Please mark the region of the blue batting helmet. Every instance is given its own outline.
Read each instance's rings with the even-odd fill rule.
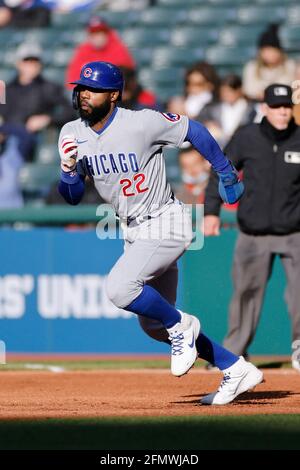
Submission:
[[[118,91],[120,92],[118,100],[121,100],[124,83],[122,72],[117,66],[108,62],[95,61],[86,64],[82,67],[79,80],[70,83],[76,85],[73,91],[73,105],[75,109],[79,109],[79,104],[78,100],[79,96],[79,86],[83,86],[106,91]]]

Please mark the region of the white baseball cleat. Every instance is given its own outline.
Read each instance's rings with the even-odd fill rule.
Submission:
[[[196,340],[200,332],[200,320],[194,316],[181,312],[181,322],[176,323],[172,328],[167,329],[171,343],[171,373],[176,376],[182,376],[188,372],[195,362],[198,356],[196,345]]]
[[[300,360],[296,359],[293,359],[292,362],[292,369],[293,367],[296,371],[300,372]]]
[[[224,375],[223,380],[217,392],[204,396],[200,402],[205,405],[224,405],[231,402],[239,395],[254,388],[257,385],[263,381],[263,373],[251,363],[246,361],[241,355],[239,360],[230,367],[222,371]]]

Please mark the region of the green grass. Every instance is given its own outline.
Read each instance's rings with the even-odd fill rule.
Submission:
[[[103,450],[175,450],[250,449],[300,449],[300,415],[256,415],[252,416],[228,416],[141,418],[113,418],[74,420],[51,419],[36,421],[0,421],[0,450],[27,449],[39,450],[43,449],[62,450],[86,449]]]
[[[49,366],[55,366],[60,367],[66,370],[78,370],[78,371],[103,369],[107,370],[128,369],[165,369],[170,367],[170,361],[159,358],[159,359],[124,359],[119,360],[115,359],[91,360],[87,359],[83,360],[44,360],[39,358],[36,360],[31,359],[26,361],[12,361],[4,365],[0,365],[0,371],[23,370],[38,369],[41,364],[46,371]],[[273,368],[287,368],[291,367],[290,362],[284,362],[280,361],[274,362],[266,360],[263,362],[254,360],[253,362],[260,367]],[[205,362],[199,359],[195,364],[196,368],[205,366]]]
[[[51,360],[43,360],[37,359],[36,361],[31,359],[26,361],[17,361],[9,362],[4,365],[0,365],[0,371],[17,370],[26,370],[35,369],[35,365],[42,365],[46,367],[49,366],[56,366],[61,367],[67,370],[86,370],[109,369],[136,369],[149,368],[151,369],[166,368],[170,367],[169,361],[160,359],[154,360],[117,360],[113,359],[101,360],[89,360],[77,361],[69,360],[71,361]],[[29,366],[33,364],[33,368]]]

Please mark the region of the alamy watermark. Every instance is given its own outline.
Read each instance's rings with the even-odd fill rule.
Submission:
[[[203,224],[204,204],[188,205],[178,202],[169,204],[161,208],[151,205],[151,215],[147,215],[150,211],[141,205],[136,205],[130,206],[130,217],[116,217],[113,208],[108,204],[102,204],[98,206],[96,214],[100,219],[96,227],[96,234],[99,239],[123,239],[133,241],[137,239],[142,240],[171,240],[186,243],[186,250],[201,250],[204,245]],[[122,212],[127,213],[126,208],[122,207]]]

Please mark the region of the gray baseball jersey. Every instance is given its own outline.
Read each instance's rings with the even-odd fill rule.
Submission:
[[[167,203],[171,195],[171,189],[166,177],[166,171],[162,148],[167,145],[172,146],[181,146],[186,136],[188,128],[188,117],[167,113],[161,113],[151,110],[133,111],[121,108],[116,108],[113,115],[103,129],[98,133],[89,127],[85,122],[80,119],[65,124],[60,133],[59,144],[65,135],[75,135],[78,145],[78,161],[83,159],[98,192],[105,201],[111,204],[118,215],[123,218],[132,218],[152,214]]]

